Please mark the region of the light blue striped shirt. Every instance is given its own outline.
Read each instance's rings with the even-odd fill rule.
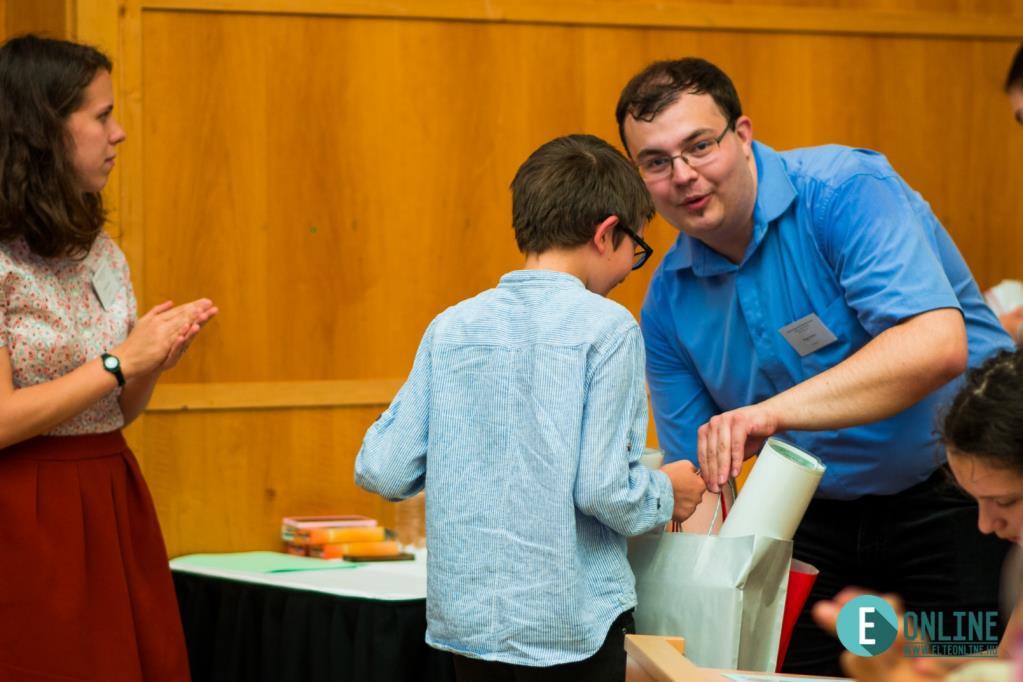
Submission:
[[[636,605],[634,579],[627,561],[625,539],[668,522],[674,499],[667,475],[640,466],[647,424],[643,345],[638,325],[625,307],[589,291],[571,274],[526,269],[504,275],[498,286],[445,311],[430,324],[420,345],[411,374],[387,411],[369,428],[356,462],[356,483],[389,499],[403,499],[426,487],[428,561],[427,642],[434,647],[472,657],[533,666],[548,666],[587,658],[598,650],[616,616]]]

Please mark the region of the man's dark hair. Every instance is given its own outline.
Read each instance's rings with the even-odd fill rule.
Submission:
[[[989,358],[979,367],[969,372],[965,384],[956,395],[943,420],[943,441],[947,446],[964,455],[979,458],[994,467],[1023,473],[1023,350],[1009,351],[1005,350]]]
[[[1021,44],[1015,54],[1005,80],[1004,89],[1006,92],[1015,87],[1023,87],[1023,44]]]
[[[23,236],[33,253],[45,257],[63,256],[84,257],[106,221],[100,193],[81,192],[73,161],[73,142],[67,127],[69,116],[83,105],[85,90],[100,71],[111,71],[111,63],[105,55],[91,47],[66,41],[27,35],[6,41],[0,48],[0,239],[5,242]]]
[[[596,226],[610,216],[616,216],[625,227],[638,231],[654,214],[653,203],[638,172],[622,154],[606,142],[592,135],[570,135],[551,140],[535,150],[519,168],[511,184],[512,198],[512,221],[518,246],[522,253],[541,253],[553,248],[573,248],[584,244],[594,236]],[[617,248],[625,233],[616,229],[612,243]]]
[[[628,153],[624,131],[625,117],[630,116],[637,120],[652,121],[658,114],[678,100],[681,94],[709,94],[731,126],[742,116],[741,104],[736,89],[727,74],[710,62],[699,58],[689,57],[679,60],[659,61],[651,64],[629,81],[622,91],[616,109],[616,117],[620,139]]]

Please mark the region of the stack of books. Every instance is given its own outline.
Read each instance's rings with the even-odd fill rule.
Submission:
[[[393,531],[378,525],[376,520],[369,517],[354,515],[330,516],[285,517],[282,522],[282,538],[290,554],[327,559],[343,559],[351,561],[380,561],[412,558],[411,554],[403,554]]]

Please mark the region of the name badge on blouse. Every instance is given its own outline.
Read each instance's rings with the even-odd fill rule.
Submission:
[[[827,328],[816,314],[812,313],[780,328],[779,331],[785,339],[802,358],[836,341],[837,337]]]
[[[93,275],[92,280],[92,286],[101,304],[105,310],[109,310],[114,303],[117,294],[120,288],[120,283],[112,267],[107,263],[102,263]]]

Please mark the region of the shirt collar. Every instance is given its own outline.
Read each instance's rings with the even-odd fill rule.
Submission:
[[[546,284],[559,282],[576,285],[583,288],[583,282],[577,277],[566,272],[540,269],[523,269],[509,272],[500,278],[498,286],[510,286],[522,284]]]
[[[769,146],[753,141],[753,152],[757,170],[758,187],[754,213],[754,225],[752,241],[747,250],[747,257],[754,251],[762,240],[770,223],[780,217],[795,199],[797,195],[780,154]],[[736,266],[698,240],[680,233],[679,237],[666,254],[660,266],[667,270],[694,269],[697,275],[708,276],[736,269]]]
[[[771,223],[784,213],[796,198],[797,194],[781,155],[773,149],[754,140],[753,148],[758,174],[758,193],[755,214],[755,222]],[[757,222],[756,217],[762,218]]]

